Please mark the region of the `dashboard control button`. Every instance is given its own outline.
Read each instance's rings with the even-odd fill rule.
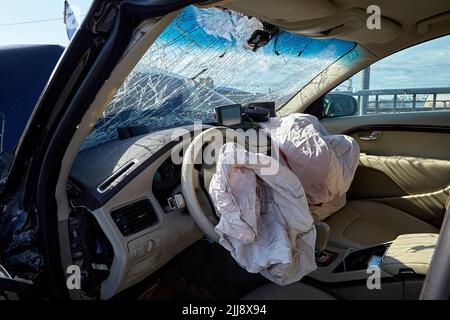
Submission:
[[[182,209],[185,208],[186,204],[185,203],[184,197],[180,192],[179,194],[175,194],[174,196],[167,199],[167,202],[169,206],[170,210]]]
[[[154,241],[150,239],[150,240],[147,241],[146,246],[146,252],[149,253],[154,247]]]
[[[162,238],[160,233],[153,232],[140,237],[135,239],[128,242],[128,248],[130,259],[134,261],[142,259],[153,254],[153,250],[154,252],[162,246]]]

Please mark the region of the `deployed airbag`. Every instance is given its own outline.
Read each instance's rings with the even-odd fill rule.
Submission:
[[[286,166],[279,164],[277,160],[262,154],[251,153],[233,143],[227,143],[220,149],[216,172],[213,176],[209,188],[209,192],[220,217],[220,221],[214,229],[220,237],[220,244],[227,249],[238,263],[248,271],[254,273],[259,273],[277,284],[284,285],[298,281],[305,275],[316,269],[314,251],[316,232],[302,185],[296,175]],[[280,168],[275,173],[264,172],[263,168],[271,164]]]
[[[272,146],[278,151],[274,157],[248,151],[234,143],[227,143],[220,149],[215,173],[209,186],[209,192],[220,219],[215,228],[220,244],[226,248],[240,265],[250,272],[259,273],[277,284],[285,285],[298,281],[307,274],[316,269],[315,250],[316,231],[313,220],[322,220],[343,207],[346,202],[346,195],[358,165],[360,151],[357,142],[350,137],[343,135],[330,135],[315,117],[304,114],[293,114],[283,118],[273,118],[260,125],[271,138]],[[278,169],[265,171],[267,167]]]
[[[344,135],[330,135],[315,116],[297,113],[281,118],[272,118],[267,122],[260,124],[271,138],[272,142],[277,146],[281,153],[281,157],[285,159],[289,167],[299,178],[303,186],[312,214],[316,220],[322,220],[341,209],[346,203],[345,195],[351,184],[359,162],[360,149],[357,142],[351,137]]]

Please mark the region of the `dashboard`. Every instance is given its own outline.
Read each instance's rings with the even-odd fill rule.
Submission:
[[[147,277],[203,236],[188,213],[183,209],[172,209],[167,206],[167,199],[180,191],[181,163],[174,163],[172,155],[177,154],[181,160],[183,150],[189,145],[193,132],[193,127],[187,126],[182,128],[171,129],[122,140],[117,140],[84,150],[78,154],[71,171],[68,186],[68,195],[73,210],[70,218],[72,250],[72,259],[75,264],[83,265],[87,274],[92,276],[86,280],[92,288],[92,295],[102,299],[107,299]],[[79,234],[83,231],[97,235],[80,239]],[[94,220],[88,223],[89,229],[80,222]],[[87,253],[82,248],[90,248]]]

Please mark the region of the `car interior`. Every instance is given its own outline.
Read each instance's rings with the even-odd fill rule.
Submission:
[[[179,154],[183,159],[214,124],[205,125],[199,130],[190,125],[158,131],[133,134],[89,148],[81,148],[84,141],[124,80],[159,35],[180,12],[175,12],[159,19],[150,20],[137,31],[135,40],[117,65],[83,117],[65,153],[56,191],[61,248],[63,265],[83,265],[83,289],[71,292],[72,298],[93,297],[103,299],[293,299],[418,299],[445,214],[445,206],[450,193],[450,112],[444,110],[322,118],[321,123],[331,134],[345,134],[354,138],[360,146],[360,161],[344,208],[316,225],[318,235],[316,245],[318,268],[297,283],[280,287],[258,274],[247,273],[211,235],[218,220],[207,194],[208,179],[204,177],[214,173],[214,167],[173,163],[172,154]],[[290,32],[317,39],[337,39],[355,42],[356,46],[309,82],[276,113],[280,117],[296,112],[314,114],[312,107],[314,103],[352,75],[381,59],[403,49],[450,33],[450,17],[448,1],[285,0],[273,1],[249,0],[205,1],[197,5],[202,8],[223,7],[262,20]],[[381,30],[366,29],[366,8],[373,3],[381,7]],[[370,290],[367,286],[367,268],[376,265],[381,269],[381,290]],[[178,203],[180,193],[186,206]]]

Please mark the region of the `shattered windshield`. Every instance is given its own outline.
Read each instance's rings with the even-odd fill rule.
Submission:
[[[283,105],[322,71],[354,47],[354,43],[334,39],[318,40],[309,38],[272,28],[269,39],[259,47],[252,47],[248,44],[261,37],[260,30],[268,30],[268,25],[256,19],[228,10],[214,8],[208,9],[200,9],[192,6],[185,9],[164,31],[149,49],[124,82],[84,143],[83,149],[119,138],[118,132],[121,128],[144,127],[148,130],[159,130],[163,128],[185,125],[199,120],[209,122],[214,121],[214,108],[226,104],[274,101],[277,108]]]

